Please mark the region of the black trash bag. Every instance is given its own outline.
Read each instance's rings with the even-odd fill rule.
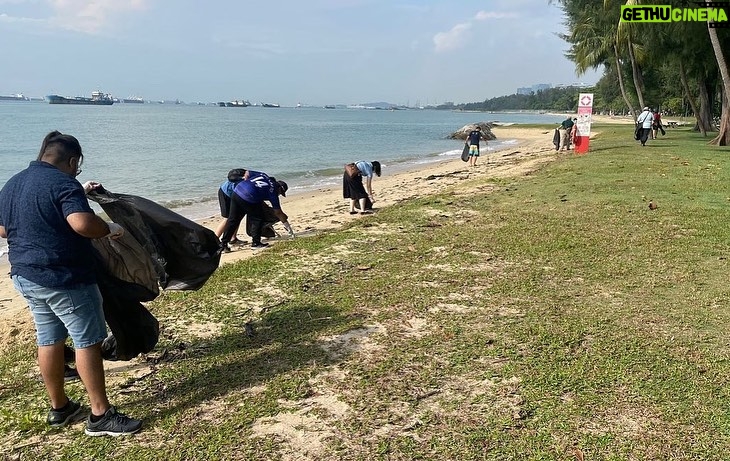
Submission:
[[[214,232],[156,203],[141,197],[125,194],[114,194],[99,187],[88,194],[89,198],[100,204],[110,219],[119,224],[136,239],[149,254],[159,277],[159,284],[163,289],[182,290],[196,290],[203,286],[219,265],[221,250],[220,243]]]
[[[273,208],[264,202],[262,205],[263,211],[263,218],[264,224],[260,235],[265,238],[269,238],[278,237],[278,234],[273,226],[280,220],[275,214]],[[248,214],[246,217],[246,227],[247,235],[252,236],[254,232],[255,220],[250,220]]]
[[[106,322],[112,334],[102,344],[102,357],[108,360],[129,360],[142,353],[146,353],[152,351],[159,340],[159,322],[140,302],[145,301],[150,301],[156,298],[158,294],[142,284],[126,281],[116,277],[106,270],[98,270],[97,275],[97,283],[103,299],[103,308]],[[97,251],[95,256],[102,261],[106,255]]]
[[[218,239],[212,231],[157,204],[141,197],[123,194],[115,194],[100,188],[89,193],[88,197],[98,203],[112,220],[125,228],[125,234],[115,242],[95,242],[94,247],[97,260],[97,282],[102,295],[105,318],[111,333],[102,344],[103,357],[108,360],[128,360],[153,350],[159,338],[159,322],[141,303],[155,299],[159,293],[159,287],[177,290],[195,290],[201,287],[218,267],[221,250]]]

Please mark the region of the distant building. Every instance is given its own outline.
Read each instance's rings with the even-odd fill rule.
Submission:
[[[546,83],[542,83],[540,84],[536,84],[529,87],[521,87],[517,89],[517,94],[523,95],[527,95],[534,94],[540,91],[551,88],[553,85]]]
[[[554,87],[559,88],[567,88],[571,87],[576,88],[586,88],[592,86],[592,85],[585,83],[579,82],[575,82],[573,83],[564,83],[558,84]]]

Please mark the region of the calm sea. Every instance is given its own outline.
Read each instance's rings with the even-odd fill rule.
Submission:
[[[250,107],[242,108],[164,104],[115,104],[111,106],[76,106],[54,105],[38,102],[1,102],[0,108],[0,187],[14,174],[28,165],[37,155],[43,137],[53,129],[76,136],[81,143],[85,156],[79,181],[96,180],[113,192],[143,196],[171,208],[192,219],[196,219],[217,214],[217,190],[230,168],[244,168],[262,171],[288,182],[291,192],[340,185],[342,164],[358,160],[379,160],[384,166],[384,174],[420,163],[428,163],[460,155],[462,142],[446,139],[450,133],[469,123],[484,121],[511,123],[559,123],[562,119],[553,115],[521,113],[472,113],[426,110],[391,110]],[[513,144],[515,140],[501,139],[489,144],[489,150],[497,150]]]

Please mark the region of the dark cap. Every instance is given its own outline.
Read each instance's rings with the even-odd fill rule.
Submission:
[[[283,196],[286,197],[286,191],[288,190],[288,186],[286,182],[280,180],[275,182],[277,184],[279,189],[279,193]]]

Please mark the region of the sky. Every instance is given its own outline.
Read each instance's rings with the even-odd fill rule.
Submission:
[[[595,71],[577,77],[574,64],[564,57],[569,45],[556,35],[565,32],[562,10],[545,0],[134,0],[0,0],[0,94],[87,96],[97,89],[120,98],[137,95],[149,100],[181,100],[187,102],[213,102],[239,99],[290,106],[387,102],[413,106],[473,102],[515,93],[517,88],[538,84],[595,83],[601,75]]]

